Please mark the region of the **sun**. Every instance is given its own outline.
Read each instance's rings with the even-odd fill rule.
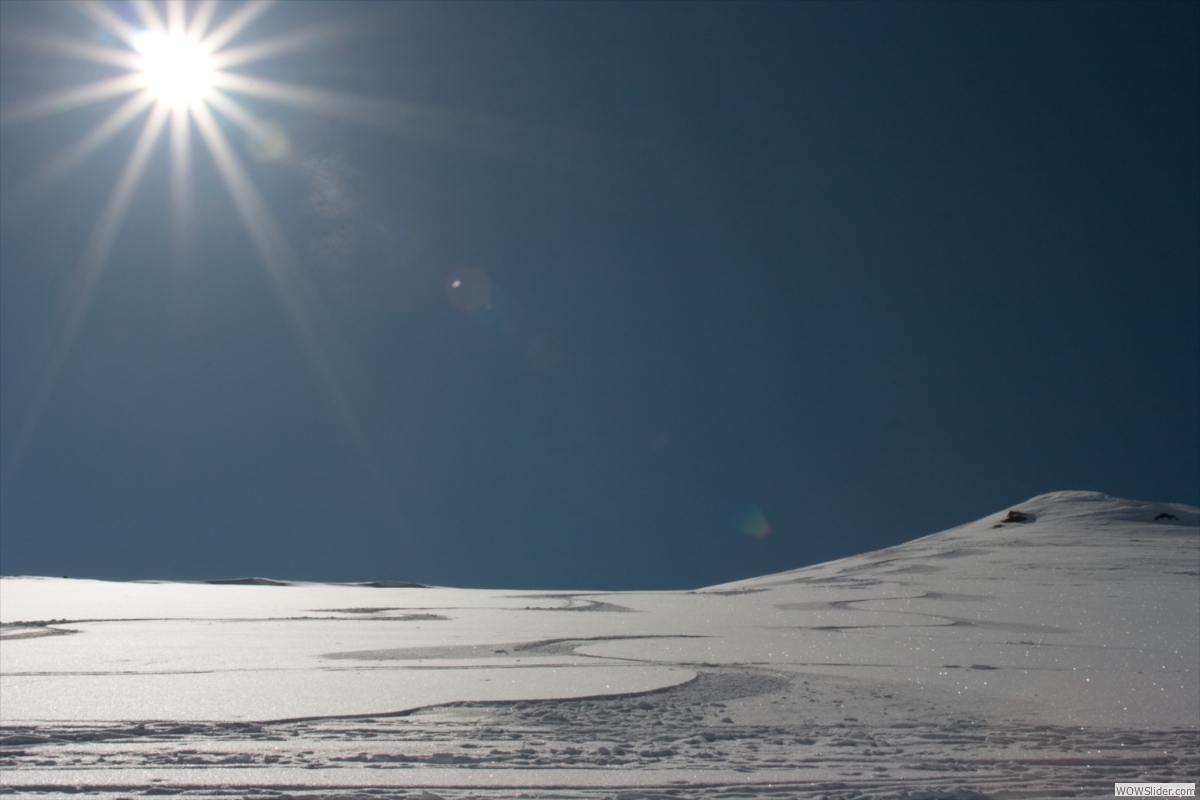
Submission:
[[[214,70],[212,58],[197,41],[183,34],[152,30],[140,31],[133,38],[132,47],[141,55],[140,74],[145,79],[145,85],[157,99],[171,106],[187,105],[200,100],[213,88]]]
[[[0,107],[0,129],[104,104],[111,106],[79,139],[55,156],[41,163],[15,193],[38,196],[65,177],[130,126],[140,128],[62,295],[61,310],[26,417],[8,451],[10,463],[18,462],[82,327],[134,197],[158,146],[164,139],[168,147],[173,263],[183,269],[198,253],[193,199],[197,149],[204,148],[288,317],[288,322],[343,426],[371,464],[376,462],[357,424],[344,384],[352,354],[265,200],[238,152],[283,167],[300,162],[284,127],[258,114],[265,102],[431,141],[451,141],[490,153],[492,136],[514,126],[392,99],[363,96],[280,81],[241,71],[263,61],[306,50],[359,30],[350,22],[329,21],[276,34],[257,35],[252,27],[270,8],[288,9],[276,0],[77,0],[64,6],[84,17],[91,34],[77,38],[54,32],[24,32],[19,43],[57,56],[93,63],[93,78]]]
[[[254,36],[250,26],[277,3],[272,0],[233,1],[137,0],[131,3],[77,0],[68,7],[86,18],[93,36],[77,38],[55,33],[28,32],[22,43],[51,54],[98,64],[94,79],[52,91],[0,108],[0,129],[122,99],[75,142],[37,168],[18,191],[41,195],[131,125],[141,128],[100,213],[62,297],[61,314],[26,418],[9,453],[12,462],[18,461],[82,327],[133,198],[161,141],[166,140],[170,154],[168,171],[175,261],[181,268],[195,253],[193,183],[197,144],[204,147],[289,318],[289,323],[343,423],[357,441],[357,425],[335,362],[329,355],[342,340],[316,292],[308,285],[296,255],[238,152],[236,141],[240,134],[250,157],[282,166],[296,160],[285,130],[246,105],[244,99],[282,104],[323,115],[379,124],[412,115],[410,109],[393,103],[271,80],[237,71],[254,63],[307,49],[344,33],[335,22],[264,37]],[[261,145],[266,130],[270,146]]]

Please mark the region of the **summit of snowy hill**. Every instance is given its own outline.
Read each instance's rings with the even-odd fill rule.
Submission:
[[[1002,517],[1014,512],[1045,522],[1066,522],[1082,524],[1088,527],[1149,523],[1196,529],[1200,526],[1200,508],[1183,504],[1147,502],[1114,497],[1099,492],[1085,491],[1059,491],[1039,495],[998,514]],[[983,520],[991,521],[991,515]]]
[[[1081,571],[1124,564],[1128,570],[1135,571],[1124,551],[1110,549],[1155,534],[1174,537],[1200,534],[1200,509],[1191,505],[1130,500],[1090,491],[1059,491],[1040,495],[965,524],[883,549],[779,573],[707,587],[711,590],[737,590],[794,581],[831,580],[836,576],[865,580],[868,571],[878,577],[899,569],[924,572],[943,571],[948,559],[954,559],[959,571],[984,580],[1004,572],[999,562],[1016,556],[1014,552],[1002,558],[993,548],[1038,548],[1046,559],[1053,548],[1053,561],[1060,567],[1069,564]],[[1195,564],[1182,564],[1187,574],[1197,574]]]

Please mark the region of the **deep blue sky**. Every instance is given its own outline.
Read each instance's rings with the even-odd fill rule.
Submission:
[[[412,105],[419,113],[374,126],[248,98],[243,104],[287,134],[287,151],[259,148],[227,120],[221,124],[295,252],[289,279],[312,289],[300,316],[311,336],[300,338],[198,135],[193,134],[195,243],[174,258],[167,139],[159,140],[63,366],[39,405],[38,393],[72,302],[72,276],[141,126],[139,118],[48,191],[29,194],[21,186],[121,102],[118,98],[5,128],[0,139],[0,441],[3,445],[0,572],[122,579],[196,579],[252,575],[330,581],[391,579],[476,587],[621,589],[694,587],[792,568],[893,544],[968,521],[1046,491],[1084,488],[1137,499],[1200,503],[1200,4],[1131,3],[308,3],[289,0],[247,27],[235,45],[318,23],[340,35],[311,49],[242,67],[241,73]],[[103,42],[103,34],[66,4],[1,2],[0,106],[120,71],[26,47],[30,31]]]

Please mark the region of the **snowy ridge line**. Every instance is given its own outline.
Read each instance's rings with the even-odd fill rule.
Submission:
[[[18,620],[0,623],[0,632],[8,629],[42,627],[56,625],[102,623],[186,622],[251,623],[301,621],[345,621],[345,617],[323,616],[288,616],[284,617],[180,617],[158,618],[101,618],[22,621]],[[423,621],[446,620],[445,616],[420,612],[416,613],[390,616],[358,616],[355,621]]]
[[[181,580],[136,579],[121,582],[132,584],[151,585],[218,585],[241,586],[277,587],[343,586],[348,587],[398,589],[404,588],[421,589],[436,589],[441,587],[411,582],[386,580],[359,582],[323,582],[277,579],[260,577],[248,578]],[[0,575],[0,579],[11,580],[45,580],[50,581],[71,580],[65,576],[59,578],[54,576],[14,574],[15,575]]]
[[[217,579],[211,579],[192,581],[176,581],[185,584],[230,585],[255,586],[275,586],[279,587],[323,585],[397,589],[409,588],[416,589],[432,589],[437,587],[419,583],[399,581],[337,582],[324,583],[320,582],[285,580],[257,577],[247,578]],[[160,583],[160,581],[137,581],[143,583]]]

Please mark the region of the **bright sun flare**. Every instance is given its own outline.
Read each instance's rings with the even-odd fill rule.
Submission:
[[[235,207],[261,263],[286,310],[292,329],[349,433],[374,463],[346,395],[334,352],[348,351],[317,294],[308,284],[295,253],[239,155],[235,140],[244,137],[245,151],[258,161],[286,163],[298,160],[284,128],[261,116],[245,100],[278,104],[427,139],[441,139],[440,130],[463,142],[461,132],[481,123],[395,100],[365,97],[274,80],[238,71],[258,62],[301,51],[351,30],[349,26],[329,22],[264,37],[249,34],[247,29],[278,1],[138,0],[119,4],[102,0],[76,0],[68,6],[90,21],[91,35],[80,39],[56,33],[25,32],[20,42],[54,55],[100,64],[94,80],[37,95],[0,109],[0,128],[27,123],[122,98],[71,145],[36,169],[23,188],[39,192],[58,182],[126,128],[136,125],[141,128],[101,211],[64,294],[58,326],[29,411],[10,451],[12,463],[18,461],[82,326],[134,196],[160,140],[167,139],[174,257],[179,266],[195,251],[193,186],[194,150],[202,145]]]
[[[189,104],[203,98],[213,85],[214,71],[211,58],[196,41],[182,34],[148,30],[134,36],[133,47],[142,57],[140,72],[155,97],[173,106]]]
[[[140,131],[102,210],[66,291],[55,339],[27,416],[11,452],[23,450],[60,371],[79,334],[134,195],[160,140],[168,139],[172,227],[176,261],[181,265],[194,248],[193,176],[195,143],[203,144],[235,207],[253,246],[287,312],[294,332],[347,429],[358,439],[357,424],[329,353],[340,340],[316,294],[306,283],[297,258],[237,151],[236,138],[242,134],[249,154],[259,161],[282,162],[295,157],[285,130],[240,102],[237,96],[282,104],[330,116],[385,126],[411,117],[408,106],[244,75],[236,68],[306,49],[337,34],[338,26],[329,24],[263,37],[246,36],[247,29],[275,4],[275,0],[248,0],[226,3],[215,0],[141,0],[119,5],[101,0],[78,0],[69,6],[91,22],[92,38],[77,39],[54,33],[27,33],[22,42],[46,52],[103,65],[94,81],[68,86],[0,108],[0,128],[26,123],[123,97],[73,144],[37,169],[24,188],[42,191],[63,178],[123,130],[140,122]],[[111,76],[113,66],[123,71]]]

